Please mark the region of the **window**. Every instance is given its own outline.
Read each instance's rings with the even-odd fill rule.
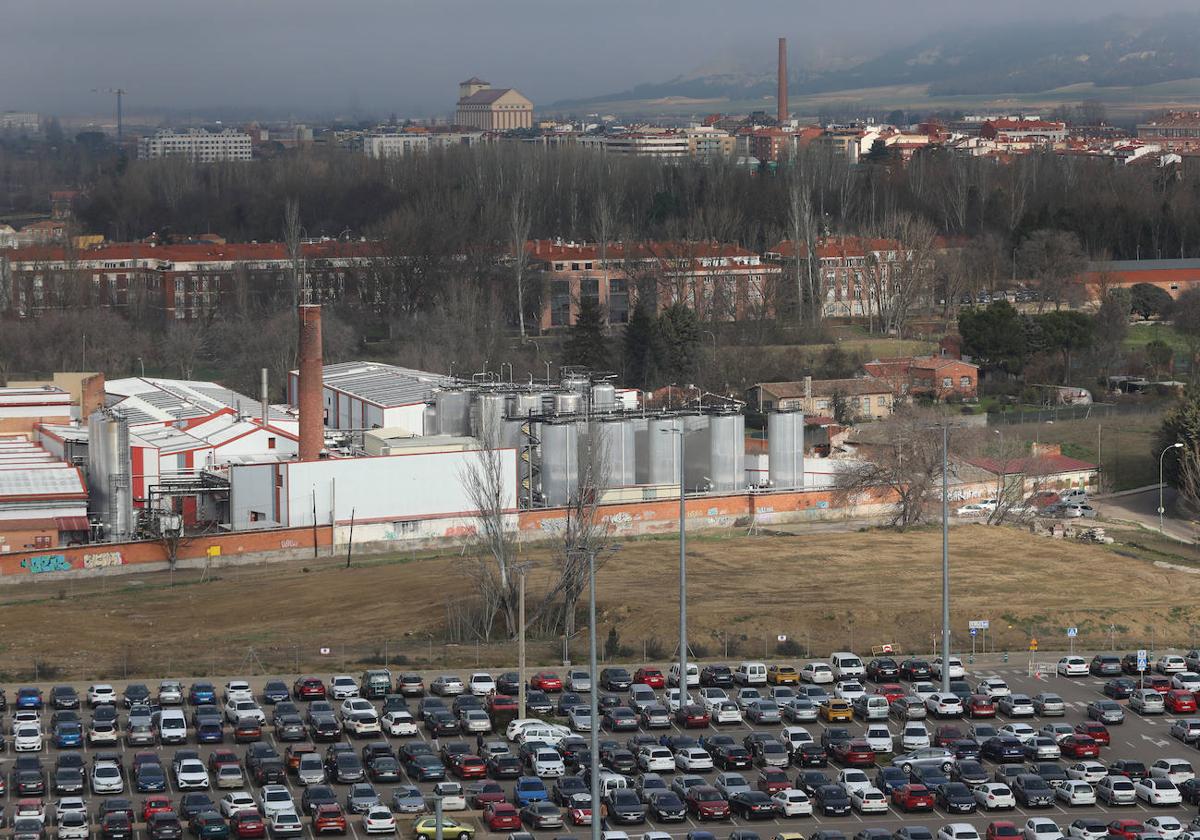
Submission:
[[[610,279],[608,286],[608,321],[612,324],[622,324],[628,322],[629,314],[629,299],[627,281],[623,279]]]
[[[826,399],[817,400],[815,404],[816,410],[828,410],[830,407],[830,401]]]
[[[951,388],[953,384],[953,381],[951,377],[942,377],[942,388]]]
[[[39,549],[52,547],[51,537],[47,535],[34,536],[33,547]]]
[[[551,326],[567,326],[570,321],[570,306],[571,302],[570,285],[568,281],[552,281],[551,286],[550,298],[551,316]]]
[[[871,406],[870,397],[863,397],[862,402],[863,411],[870,414]]]
[[[961,376],[960,379],[960,387],[965,388],[969,388],[971,385],[971,380],[969,376]]]
[[[412,534],[417,532],[419,525],[418,521],[393,521],[393,528],[396,534]]]
[[[276,438],[275,436],[268,437],[267,445],[269,450],[272,450],[276,448]]]
[[[887,400],[886,396],[878,396],[877,399],[877,406],[881,408],[885,408],[887,404]]]

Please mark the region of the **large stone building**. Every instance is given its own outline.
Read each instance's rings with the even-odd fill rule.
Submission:
[[[185,132],[175,132],[167,130],[159,130],[152,136],[140,138],[138,142],[138,158],[143,160],[167,157],[184,157],[199,163],[231,161],[248,161],[252,159],[252,141],[250,135],[236,129],[228,129],[218,132],[211,132],[201,129],[190,129]]]
[[[458,126],[489,131],[505,131],[515,129],[529,129],[533,127],[533,103],[514,88],[494,88],[487,82],[475,77],[460,83],[460,94],[457,104],[455,122]]]

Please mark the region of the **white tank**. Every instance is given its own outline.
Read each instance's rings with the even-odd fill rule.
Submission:
[[[542,494],[546,505],[553,507],[569,505],[578,492],[578,464],[579,428],[576,422],[540,424],[541,452],[541,482]]]
[[[676,417],[661,417],[649,419],[646,435],[646,445],[643,457],[646,465],[645,484],[679,484],[679,467],[678,454],[679,442],[678,435],[673,433],[684,427],[681,419]]]
[[[597,412],[611,412],[617,410],[616,388],[610,383],[604,381],[593,386],[591,392],[593,410]]]
[[[596,453],[603,476],[603,487],[610,488],[633,486],[636,482],[636,455],[635,428],[632,420],[606,420],[592,423],[595,433]]]
[[[720,414],[711,416],[709,430],[710,456],[710,486],[714,491],[721,492],[740,490],[745,487],[745,474],[744,459],[745,451],[744,428],[744,417],[740,414]]]
[[[467,390],[443,390],[435,394],[439,434],[460,437],[471,435],[471,398],[474,392]]]
[[[533,415],[541,414],[543,410],[543,394],[539,392],[520,392],[508,395],[507,416],[511,418],[523,418]]]
[[[772,486],[779,489],[804,487],[804,414],[800,412],[772,412],[767,415],[768,425],[768,474]]]
[[[497,446],[508,446],[511,442],[505,438],[504,420],[507,404],[507,395],[494,393],[482,393],[477,395],[471,409],[472,434],[487,445]]]
[[[583,399],[581,394],[576,392],[560,392],[555,395],[555,413],[561,415],[578,414],[582,412],[583,404]]]
[[[565,389],[576,393],[583,394],[587,392],[590,384],[589,379],[585,376],[572,375],[563,379],[561,384]]]

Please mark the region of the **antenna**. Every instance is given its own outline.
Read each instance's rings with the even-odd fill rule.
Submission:
[[[122,97],[129,92],[124,89],[117,86],[117,88],[98,88],[92,89],[92,93],[105,93],[114,94],[116,98],[117,140],[119,146],[123,137],[123,126]]]

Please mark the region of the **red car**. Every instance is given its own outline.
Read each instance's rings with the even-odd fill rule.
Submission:
[[[680,708],[675,715],[676,723],[685,728],[705,728],[709,726],[711,718],[709,713],[704,706],[697,704],[689,704]]]
[[[487,705],[489,713],[493,714],[497,713],[514,712],[518,711],[518,698],[508,695],[497,693],[493,693],[488,698]]]
[[[568,811],[567,818],[574,826],[590,826],[592,815],[590,805],[577,805],[572,807]]]
[[[1140,820],[1128,819],[1119,819],[1111,821],[1108,825],[1109,836],[1123,840],[1138,840],[1138,836],[1146,832],[1146,827]]]
[[[301,676],[295,682],[293,688],[293,696],[299,700],[321,700],[326,699],[326,688],[323,682],[320,678],[313,676]]]
[[[1022,835],[1015,823],[1008,821],[991,821],[986,830],[985,840],[1009,840],[1012,838],[1018,838]]]
[[[1095,721],[1081,722],[1075,726],[1075,733],[1081,735],[1085,735],[1091,738],[1098,744],[1102,746],[1108,746],[1111,742],[1111,737],[1107,727],[1103,724]]]
[[[971,718],[980,718],[995,717],[996,713],[995,703],[990,696],[979,694],[974,694],[968,700],[966,706],[966,711]]]
[[[163,812],[171,812],[174,810],[169,798],[165,796],[151,796],[144,800],[141,816],[142,822],[148,822],[152,814]]]
[[[521,827],[521,821],[518,809],[512,804],[505,802],[494,802],[488,804],[483,813],[483,820],[490,831],[519,831]]]
[[[1165,695],[1172,690],[1171,682],[1166,676],[1152,675],[1148,675],[1144,677],[1144,687],[1150,689],[1156,690],[1161,694]]]
[[[1065,737],[1058,743],[1063,756],[1077,759],[1098,758],[1100,754],[1100,746],[1091,736],[1076,734]]]
[[[341,808],[338,804],[329,803],[318,806],[313,816],[312,826],[315,834],[328,833],[346,834],[347,829],[347,821]]]
[[[262,838],[266,836],[266,826],[264,820],[255,810],[243,810],[234,813],[229,819],[229,825],[232,835],[240,840],[248,840],[252,838]]]
[[[771,795],[793,787],[785,771],[778,768],[764,768],[759,774],[756,787],[761,792]]]
[[[261,726],[255,718],[243,718],[239,720],[234,728],[234,733],[235,743],[241,744],[245,743],[249,743],[262,740],[263,735]]]
[[[934,735],[933,743],[935,747],[947,747],[954,743],[967,737],[960,728],[952,725],[943,725],[936,728]]]
[[[1195,713],[1197,710],[1197,704],[1195,695],[1190,691],[1179,689],[1175,689],[1168,692],[1165,698],[1165,705],[1168,711],[1175,713]]]
[[[869,766],[875,763],[876,754],[874,750],[866,740],[860,738],[843,741],[837,741],[832,746],[832,754],[833,758],[846,766]]]
[[[458,779],[473,779],[486,778],[487,772],[486,762],[478,756],[470,754],[461,753],[455,755],[451,763],[451,771]]]
[[[893,789],[892,794],[892,803],[903,812],[909,812],[917,810],[932,811],[934,807],[934,795],[928,788],[921,784],[909,783]]]
[[[688,811],[700,820],[723,819],[728,819],[730,815],[730,808],[727,799],[714,787],[707,785],[697,785],[688,788],[686,799]]]
[[[632,682],[647,685],[655,689],[664,689],[666,681],[664,676],[660,669],[642,667],[635,671]]]
[[[901,685],[894,683],[886,683],[878,686],[874,693],[877,695],[885,697],[890,704],[907,693]]]
[[[563,683],[561,678],[556,674],[552,672],[538,672],[531,678],[529,683],[531,688],[541,690],[545,692],[560,692],[563,688]]]

